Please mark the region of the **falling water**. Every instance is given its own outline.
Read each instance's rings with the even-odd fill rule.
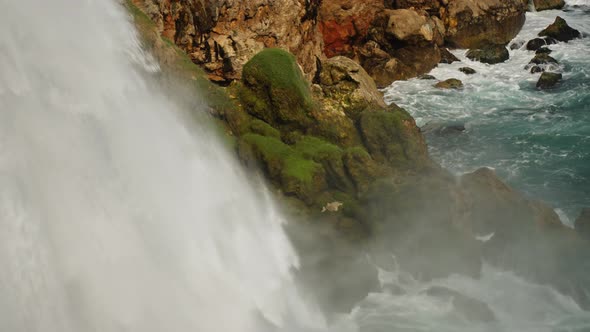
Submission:
[[[146,80],[146,71],[158,69],[143,52],[123,7],[114,1],[71,1],[1,0],[0,59],[0,310],[0,332],[163,331],[260,331],[259,321],[281,326],[288,319],[314,325],[317,321],[297,295],[289,271],[298,261],[281,228],[281,218],[263,191],[245,180],[246,176],[204,127],[192,126],[180,119],[176,105]]]

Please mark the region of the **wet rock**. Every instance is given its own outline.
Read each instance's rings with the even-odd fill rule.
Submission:
[[[564,19],[558,16],[553,23],[543,30],[537,35],[542,36],[547,36],[555,39],[559,41],[566,42],[573,39],[578,38],[581,36],[579,31],[570,27]]]
[[[425,74],[423,75],[418,76],[419,79],[424,80],[434,80],[437,78],[432,75]]]
[[[547,44],[544,38],[535,38],[527,42],[526,47],[527,50],[537,50]]]
[[[439,82],[433,86],[440,89],[461,89],[463,86],[463,82],[457,79],[452,78],[444,81]]]
[[[517,41],[516,41],[510,44],[510,50],[514,50],[519,49],[523,46],[525,42],[521,40]]]
[[[548,54],[552,53],[552,50],[547,47],[542,47],[538,49],[537,49],[535,53],[536,54]]]
[[[448,288],[440,286],[432,286],[425,292],[430,296],[446,299],[451,299],[453,306],[457,312],[466,318],[467,320],[477,322],[492,322],[497,320],[494,313],[486,303],[467,296]]]
[[[448,1],[447,9],[444,16],[445,25],[447,27],[446,38],[447,43],[459,48],[481,48],[491,43],[494,44],[505,45],[511,41],[518,33],[521,29],[525,21],[525,13],[527,9],[526,2],[521,0],[489,0],[483,1],[463,0]]]
[[[578,233],[585,238],[589,240],[590,240],[590,208],[584,208],[575,222],[575,228]]]
[[[537,53],[529,63],[529,65],[536,64],[534,65],[549,64],[557,64],[558,62],[556,59],[548,55],[548,53]]]
[[[430,122],[420,128],[422,132],[426,134],[430,134],[440,136],[446,136],[460,134],[466,130],[464,123],[450,123],[434,122]]]
[[[505,46],[499,45],[489,45],[481,49],[474,49],[467,51],[466,56],[471,60],[489,64],[495,64],[503,62],[509,59],[509,53]]]
[[[539,11],[547,10],[552,9],[560,9],[564,7],[565,5],[565,1],[563,0],[533,0],[533,3],[536,10]]]
[[[458,71],[460,71],[466,74],[467,75],[471,75],[476,73],[477,72],[473,69],[469,67],[462,67],[458,69],[460,70]]]
[[[536,85],[537,88],[542,89],[548,89],[554,87],[562,78],[562,74],[558,73],[544,72],[539,79]]]
[[[451,63],[460,61],[458,58],[447,49],[446,48],[442,48],[441,51],[441,59],[440,63],[449,64]]]
[[[546,70],[542,67],[537,65],[533,66],[532,66],[530,70],[530,73],[534,74],[535,73],[545,72],[544,71]]]

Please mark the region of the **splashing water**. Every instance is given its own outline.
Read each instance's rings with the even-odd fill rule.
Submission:
[[[290,270],[298,260],[282,230],[281,218],[263,190],[256,190],[208,130],[190,126],[178,116],[175,105],[160,92],[148,86],[144,73],[157,68],[141,50],[123,6],[113,1],[22,1],[1,1],[0,60],[0,246],[0,331],[20,332],[49,331],[71,332],[90,331],[260,331],[259,322],[265,320],[281,327],[288,320],[300,322],[305,326],[323,323],[300,299],[291,280]]]
[[[586,0],[567,1],[566,11],[553,10],[529,13],[523,29],[513,42],[525,42],[536,37],[539,32],[553,22],[558,15],[566,19],[569,25],[581,31],[587,37],[549,46],[552,56],[561,64],[552,70],[563,72],[563,81],[557,88],[545,91],[536,90],[535,85],[541,74],[531,74],[525,67],[534,55],[534,51],[527,51],[524,46],[510,51],[510,59],[504,63],[492,65],[471,61],[465,57],[465,50],[453,51],[462,61],[447,65],[440,65],[430,73],[441,81],[453,77],[462,80],[465,86],[462,91],[443,91],[433,88],[433,81],[416,79],[396,82],[386,90],[386,99],[407,109],[416,119],[419,127],[428,123],[449,124],[465,124],[466,132],[455,135],[439,135],[427,134],[431,155],[446,168],[460,174],[485,166],[495,168],[499,175],[516,188],[533,196],[544,200],[563,210],[559,211],[565,222],[574,220],[582,208],[590,205],[590,77],[590,62],[588,56],[590,45],[590,1]],[[478,71],[473,75],[466,75],[458,70],[465,65]]]

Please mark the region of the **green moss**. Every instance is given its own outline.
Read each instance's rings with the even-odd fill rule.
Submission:
[[[264,136],[276,138],[276,139],[280,139],[281,135],[281,134],[278,130],[271,126],[267,123],[261,120],[257,119],[253,119],[249,124],[249,128],[248,128],[250,132]]]
[[[292,177],[298,180],[307,185],[312,184],[314,174],[318,171],[321,166],[317,163],[311,160],[302,158],[301,156],[294,154],[286,158],[284,162],[284,175],[288,177]]]
[[[311,124],[311,120],[308,116],[313,104],[309,87],[293,55],[281,49],[269,48],[258,53],[244,66],[242,75],[244,85],[239,94],[240,99],[249,112],[271,124],[279,124],[293,127],[308,128]]]
[[[305,157],[312,159],[318,162],[327,159],[340,158],[342,154],[342,149],[335,145],[327,142],[319,138],[311,136],[304,136],[299,140],[298,140],[294,148]]]

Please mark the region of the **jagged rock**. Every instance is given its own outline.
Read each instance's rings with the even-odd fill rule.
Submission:
[[[460,71],[466,74],[467,75],[471,75],[476,73],[477,72],[473,69],[469,67],[462,67],[458,69],[460,70],[458,71]]]
[[[570,27],[564,19],[558,16],[557,16],[554,22],[538,34],[540,36],[547,36],[555,39],[559,41],[566,42],[573,39],[578,38],[581,36],[579,31]]]
[[[525,22],[526,2],[521,0],[489,0],[485,1],[477,0],[455,0],[449,1],[444,17],[445,26],[447,26],[446,40],[449,44],[459,48],[471,49],[484,47],[485,45],[492,44],[505,45],[517,35]]]
[[[552,9],[560,9],[564,7],[565,5],[565,1],[563,0],[533,0],[533,3],[536,10],[539,11],[547,10]]]
[[[505,46],[499,45],[489,45],[481,49],[472,49],[467,52],[466,55],[469,59],[480,62],[490,64],[495,64],[503,62],[509,59],[509,53]]]
[[[547,47],[542,47],[538,49],[537,49],[535,53],[536,54],[548,54],[552,53],[552,50]]]
[[[542,47],[546,45],[547,45],[545,39],[541,38],[535,38],[533,39],[528,41],[526,45],[526,49],[529,50],[537,50]]]
[[[432,75],[425,74],[423,75],[418,76],[418,79],[425,80],[434,80],[437,78]]]
[[[298,0],[262,0],[252,1],[228,0],[224,1],[198,0],[175,1],[171,0],[134,0],[158,26],[162,35],[172,41],[190,56],[192,61],[203,66],[209,74],[209,78],[215,81],[226,82],[240,78],[243,65],[258,52],[266,47],[279,47],[293,52],[307,75],[312,76],[316,68],[316,57],[322,54],[323,42],[316,25],[318,1]]]
[[[376,0],[358,1],[336,0],[330,1],[321,1],[321,4],[318,24],[324,41],[324,52],[329,58],[338,55],[352,56],[354,52],[354,47],[365,41],[368,33],[377,14],[384,9],[382,1]]]
[[[447,299],[451,299],[454,309],[460,314],[470,321],[481,322],[492,322],[497,320],[494,313],[486,303],[467,296],[449,288],[438,286],[432,286],[425,291],[427,295]]]
[[[575,222],[575,228],[578,233],[585,238],[589,240],[590,240],[590,208],[584,208]]]
[[[466,131],[465,124],[461,123],[452,123],[434,122],[430,122],[420,128],[423,133],[428,135],[433,134],[439,136],[445,136],[459,134]]]
[[[419,44],[425,42],[429,43],[433,42],[442,46],[444,31],[442,34],[438,28],[436,22],[431,19],[426,15],[422,15],[416,11],[411,9],[399,9],[395,10],[385,10],[381,15],[387,15],[387,23],[385,32],[396,40],[407,42],[412,42],[412,44]]]
[[[445,48],[441,48],[441,59],[440,63],[450,64],[451,63],[460,61],[458,58],[447,49]]]
[[[439,82],[433,86],[440,89],[461,89],[463,86],[463,82],[457,79],[452,78],[444,81]]]
[[[547,54],[549,53],[537,53],[529,63],[529,65],[536,64],[534,65],[551,64],[558,64],[558,61],[552,57]]]
[[[536,85],[537,88],[542,89],[548,89],[554,87],[562,78],[562,74],[558,73],[543,72]]]

